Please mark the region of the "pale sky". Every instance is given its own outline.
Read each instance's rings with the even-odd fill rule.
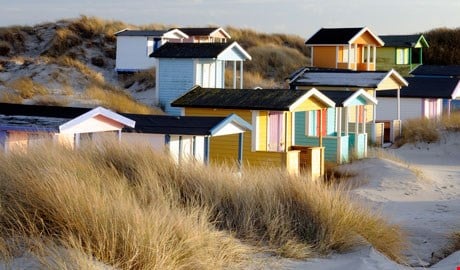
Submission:
[[[172,0],[166,1],[148,0],[0,0],[0,26],[21,25],[32,25],[44,22],[51,22],[61,19],[75,18],[81,15],[97,16],[106,19],[120,20],[129,23],[138,25],[156,23],[183,26],[204,26],[213,25],[249,28],[262,32],[296,34],[305,38],[309,37],[322,27],[354,27],[367,26],[375,33],[379,35],[390,34],[409,34],[423,32],[435,28],[444,27],[455,28],[460,27],[460,0],[384,0],[380,1],[364,0],[305,0],[301,1],[289,0],[282,1],[278,0]]]

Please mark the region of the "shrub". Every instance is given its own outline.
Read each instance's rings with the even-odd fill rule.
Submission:
[[[49,93],[49,91],[46,87],[39,83],[34,81],[31,79],[27,77],[21,77],[17,79],[16,79],[8,84],[7,86],[15,90],[21,97],[21,98],[26,99],[31,98],[36,95],[45,95]]]
[[[91,59],[91,63],[96,66],[100,67],[104,67],[105,66],[105,62],[103,58],[101,57],[92,57]]]
[[[4,41],[1,41],[0,39],[0,56],[7,56],[10,52],[12,49],[11,45],[8,43]]]
[[[50,46],[44,53],[44,54],[57,57],[65,54],[69,50],[76,46],[80,46],[83,42],[82,38],[68,28],[58,28],[52,40],[51,41]]]
[[[25,38],[26,40],[25,34],[21,29],[21,27],[16,26],[12,26],[14,27],[0,28],[0,40],[5,42],[9,44],[11,49],[15,52],[20,52],[24,51],[25,47]]]

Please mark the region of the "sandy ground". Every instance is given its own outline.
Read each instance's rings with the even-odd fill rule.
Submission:
[[[360,200],[385,216],[390,222],[399,224],[406,233],[408,237],[410,248],[406,253],[410,267],[399,265],[393,262],[375,250],[371,247],[363,247],[346,254],[335,254],[327,258],[314,259],[307,262],[301,261],[287,261],[283,265],[284,269],[404,269],[440,269],[451,270],[460,265],[460,252],[455,253],[440,261],[441,250],[447,245],[449,236],[454,230],[460,230],[460,133],[445,133],[439,143],[426,144],[406,145],[398,149],[386,149],[375,155],[379,158],[370,158],[345,165],[340,169],[356,172],[357,176],[352,180],[362,183],[351,192]]]

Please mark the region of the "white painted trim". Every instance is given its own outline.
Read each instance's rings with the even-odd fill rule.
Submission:
[[[235,48],[246,58],[240,59],[243,60],[252,60],[252,57],[239,45],[236,41],[234,42],[228,46],[223,51],[218,54],[217,59],[220,60],[226,60],[224,59],[220,59],[220,56],[228,50],[233,50],[231,49]]]
[[[408,86],[409,84],[398,72],[393,69],[391,69],[386,75],[379,83],[378,85],[383,82],[383,81],[392,76],[402,85],[400,86]],[[376,87],[378,88],[380,86]]]
[[[295,112],[294,112],[292,113],[291,114],[291,145],[295,145]]]
[[[354,43],[352,42],[367,31],[377,42],[378,42],[380,46],[384,46],[385,42],[376,35],[369,30],[368,27],[363,27],[354,37],[350,39],[349,43]]]
[[[167,35],[172,35],[177,34],[175,35],[181,36],[181,39],[186,39],[190,37],[185,33],[176,28],[172,29],[171,30],[164,33],[163,36],[164,37],[169,36]],[[169,38],[171,37],[166,37]]]
[[[252,127],[253,129],[251,135],[251,151],[253,152],[257,151],[258,143],[259,143],[259,139],[257,135],[258,130],[257,130],[259,125],[258,124],[259,118],[258,120],[259,112],[254,110],[252,112]]]
[[[459,79],[457,84],[451,96],[453,100],[454,99],[460,99],[460,79]]]
[[[109,110],[102,107],[97,107],[63,124],[59,126],[59,131],[62,132],[76,125],[83,123],[83,122],[92,118],[96,116],[101,115],[114,121],[119,122],[119,123],[132,128],[135,126],[135,121],[132,120],[114,112]]]
[[[365,105],[372,105],[372,104],[376,105],[378,104],[378,100],[377,99],[373,97],[363,89],[361,88],[353,93],[352,95],[343,102],[343,106],[346,107],[351,105],[349,103],[361,96],[369,102]]]
[[[214,34],[215,33],[220,31],[227,39],[231,39],[231,37],[228,32],[227,32],[221,27],[218,28],[209,34],[210,36]]]
[[[306,93],[302,96],[290,106],[289,107],[289,111],[294,111],[296,107],[297,107],[301,104],[306,100],[313,96],[319,99],[323,102],[329,107],[335,107],[335,102],[330,99],[325,95],[316,89],[314,88],[312,88]]]

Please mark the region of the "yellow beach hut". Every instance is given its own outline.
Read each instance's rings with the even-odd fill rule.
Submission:
[[[243,152],[242,162],[251,166],[280,167],[297,174],[301,168],[306,168],[313,178],[323,175],[323,152],[321,147],[314,147],[297,149],[293,144],[295,121],[295,116],[294,112],[303,111],[318,110],[335,106],[334,102],[316,89],[294,91],[285,89],[226,89],[204,88],[196,86],[188,92],[172,102],[171,107],[180,107],[184,116],[225,116],[234,113],[252,125],[252,131],[245,132],[240,139],[250,143],[238,144],[235,135],[230,135],[210,138],[210,147],[209,154],[211,162],[226,163],[236,160],[237,149],[238,145],[243,145],[242,154]],[[306,155],[312,157],[306,159]]]

